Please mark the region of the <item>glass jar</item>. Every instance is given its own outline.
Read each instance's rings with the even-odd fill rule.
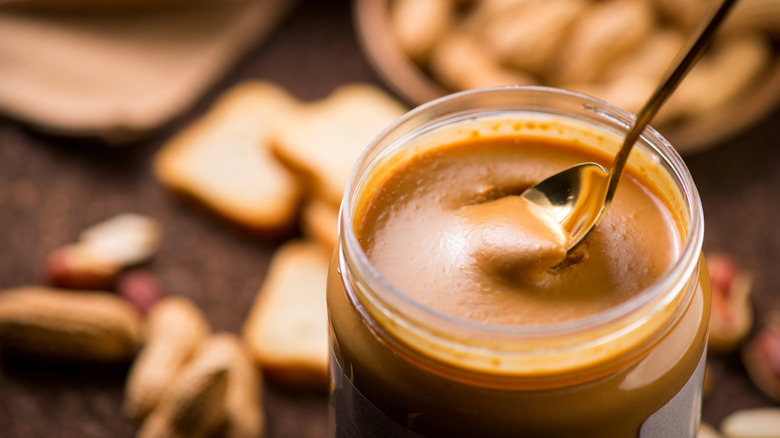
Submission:
[[[443,142],[463,140],[478,131],[483,136],[540,134],[539,126],[544,126],[543,135],[576,140],[584,147],[614,155],[633,117],[613,106],[581,94],[544,87],[503,87],[456,93],[416,108],[397,121],[376,138],[355,165],[341,207],[339,244],[332,261],[327,287],[331,353],[330,436],[335,437],[606,437],[695,437],[699,422],[710,300],[708,278],[702,255],[703,219],[699,196],[683,161],[662,136],[649,127],[635,146],[627,167],[638,168],[671,209],[679,230],[677,259],[655,282],[625,302],[586,318],[536,327],[481,324],[453,317],[428,307],[404,294],[375,269],[355,234],[362,203],[386,173],[404,159]]]

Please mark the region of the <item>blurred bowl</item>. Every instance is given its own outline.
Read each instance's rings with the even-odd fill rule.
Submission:
[[[378,74],[395,93],[412,105],[418,105],[453,92],[440,84],[422,70],[406,56],[396,42],[389,20],[389,9],[391,0],[355,0],[354,5],[355,24],[359,41],[366,56]],[[728,106],[703,118],[688,120],[666,126],[662,125],[657,128],[681,154],[689,154],[713,147],[745,131],[772,113],[780,100],[780,56],[775,56],[771,66],[762,79]]]

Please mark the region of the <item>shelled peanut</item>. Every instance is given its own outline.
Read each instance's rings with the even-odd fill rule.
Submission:
[[[133,213],[123,213],[91,226],[80,233],[76,242],[65,245],[50,252],[46,262],[46,273],[49,284],[56,287],[90,289],[102,289],[111,287],[120,273],[126,268],[145,262],[156,253],[161,239],[161,227],[157,221],[147,216]]]
[[[780,403],[780,312],[771,314],[768,324],[760,329],[742,349],[742,358],[748,375],[758,389],[776,402]]]
[[[751,286],[751,277],[746,273],[741,271],[734,260],[730,256],[720,253],[708,254],[706,259],[710,278],[711,302],[710,329],[708,347],[711,353],[727,353],[737,350],[743,343],[753,327],[754,319],[752,305],[750,298]]]
[[[710,0],[485,0],[481,1],[439,0],[414,1],[394,0],[389,5],[390,23],[399,47],[415,63],[446,87],[454,91],[491,85],[524,84],[548,85],[582,91],[604,99],[631,112],[637,112],[690,34],[717,2]],[[677,94],[655,121],[661,124],[698,118],[716,112],[732,103],[766,72],[774,57],[771,39],[780,36],[780,2],[773,0],[745,0],[738,5],[711,49],[685,80]],[[455,51],[453,41],[467,50]]]

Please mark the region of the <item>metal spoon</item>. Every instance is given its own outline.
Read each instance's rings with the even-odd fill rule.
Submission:
[[[602,220],[613,197],[631,149],[647,125],[684,77],[709,43],[718,27],[737,0],[724,0],[701,27],[696,37],[691,39],[686,50],[681,52],[675,67],[667,72],[666,76],[638,114],[613,162],[609,172],[601,165],[591,162],[577,165],[551,176],[523,192],[521,196],[544,209],[571,237],[568,252],[579,245],[585,238]]]

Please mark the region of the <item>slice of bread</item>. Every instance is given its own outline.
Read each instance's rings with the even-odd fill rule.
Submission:
[[[278,156],[291,166],[302,171],[313,179],[315,193],[335,206],[339,204],[354,162],[374,138],[386,127],[405,112],[405,106],[377,87],[366,84],[354,83],[341,86],[326,98],[297,107],[289,116],[282,118],[273,146]]]
[[[269,232],[287,229],[294,223],[302,195],[301,184],[293,173],[273,156],[269,144],[273,129],[280,116],[298,105],[298,101],[277,85],[261,81],[247,81],[227,91],[205,116],[180,132],[159,151],[154,161],[154,170],[157,177],[165,186],[196,199],[220,215],[250,230]]]
[[[298,240],[287,243],[278,249],[271,262],[266,278],[254,302],[244,325],[243,336],[249,350],[260,365],[268,379],[292,386],[326,388],[328,379],[328,327],[326,303],[326,289],[327,275],[330,258],[329,251],[319,243]]]
[[[335,249],[338,244],[338,226],[339,210],[324,200],[315,198],[307,201],[303,208],[301,216],[301,228],[304,235],[324,244],[331,251]]]

